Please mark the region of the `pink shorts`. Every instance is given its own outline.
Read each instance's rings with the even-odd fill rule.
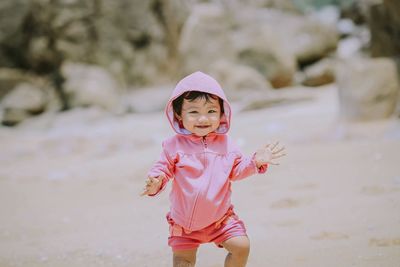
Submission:
[[[168,239],[168,244],[172,249],[173,251],[178,250],[186,250],[198,248],[200,244],[214,242],[218,247],[222,247],[222,243],[227,240],[233,237],[240,236],[247,236],[246,229],[244,224],[233,211],[234,210],[229,210],[227,214],[223,218],[217,222],[210,225],[203,229],[196,231],[189,232],[173,222],[168,213],[167,215],[167,219],[170,225],[170,235]]]

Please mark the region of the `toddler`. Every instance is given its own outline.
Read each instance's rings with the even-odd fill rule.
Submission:
[[[230,106],[221,87],[215,79],[201,72],[195,72],[182,79],[176,86],[166,107],[166,114],[169,121],[176,134],[163,142],[161,156],[148,173],[148,178],[142,195],[154,196],[160,193],[165,187],[168,181],[172,180],[172,188],[170,194],[170,212],[166,215],[170,230],[168,244],[173,250],[173,266],[195,266],[196,253],[200,244],[214,242],[217,246],[225,248],[228,252],[224,265],[238,267],[245,266],[249,255],[250,245],[244,224],[235,213],[231,201],[231,182],[245,178],[256,173],[264,173],[269,164],[278,165],[275,160],[285,155],[284,150],[278,143],[265,145],[250,157],[243,156],[239,149],[227,134],[230,126],[231,114]]]

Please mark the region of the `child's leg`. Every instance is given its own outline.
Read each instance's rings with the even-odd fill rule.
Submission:
[[[229,251],[228,255],[226,256],[225,263],[225,267],[245,267],[247,262],[248,257],[250,250],[250,242],[247,236],[237,236],[227,240],[222,243],[223,247]]]
[[[196,258],[197,248],[193,249],[185,250],[175,250],[173,253],[173,266],[176,267],[191,267],[195,266]]]

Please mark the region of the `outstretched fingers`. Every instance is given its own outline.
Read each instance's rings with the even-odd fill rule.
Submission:
[[[151,189],[159,183],[160,183],[160,179],[164,177],[161,175],[160,174],[159,178],[152,177],[148,177],[145,182],[146,184],[146,185],[143,189],[142,193],[139,195],[142,196],[150,194]]]
[[[286,155],[285,151],[284,153],[285,148],[283,146],[282,148],[278,150],[273,152],[272,155],[272,159],[277,159],[282,157]]]
[[[270,148],[271,152],[272,151],[278,146],[279,142],[280,141],[277,141],[273,144],[272,145]]]
[[[271,160],[269,163],[273,165],[279,165],[279,163],[272,161],[278,159],[284,156],[286,156],[285,147],[286,146],[280,146],[280,145],[279,141],[273,142],[275,143],[265,145],[265,148],[269,150],[271,153]]]
[[[274,151],[273,150],[273,154],[277,154],[285,150],[285,148],[283,145],[280,149],[279,147],[278,150]]]
[[[141,191],[140,196],[143,196],[148,195],[149,191],[145,186],[142,190],[142,193]]]
[[[278,159],[284,156],[286,156],[286,154],[281,154],[279,155],[273,155],[271,159]]]
[[[146,181],[146,185],[142,190],[142,194],[141,192],[140,196],[144,196],[149,194],[150,192],[150,187],[151,183],[147,180]]]
[[[280,165],[280,163],[275,162],[271,161],[267,164],[274,165]]]

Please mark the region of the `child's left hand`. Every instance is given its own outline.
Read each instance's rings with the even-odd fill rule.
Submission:
[[[147,195],[151,195],[155,194],[159,190],[162,185],[163,180],[166,179],[165,175],[163,174],[161,174],[157,177],[151,177],[150,175],[146,181],[146,185],[143,189],[142,193],[140,195],[142,196]]]
[[[279,146],[279,142],[277,141],[276,143],[272,144],[268,144],[266,145],[262,148],[258,149],[255,155],[255,161],[258,169],[259,168],[265,164],[280,165],[275,160],[282,157],[286,155],[284,146]]]

